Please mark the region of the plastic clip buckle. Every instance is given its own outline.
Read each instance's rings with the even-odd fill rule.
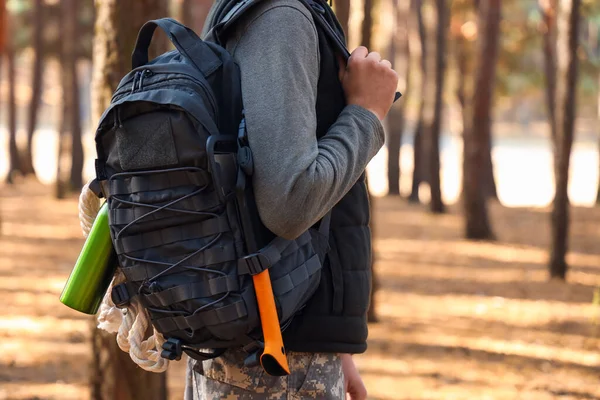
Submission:
[[[127,306],[130,302],[131,297],[126,283],[122,283],[117,285],[112,288],[111,294],[111,298],[114,304],[119,308],[123,308]]]
[[[260,341],[254,341],[243,347],[243,350],[249,354],[244,360],[244,366],[250,368],[256,367],[260,365],[260,359],[264,351],[264,343]]]
[[[264,271],[269,268],[271,264],[268,258],[264,255],[260,253],[255,253],[244,257],[240,259],[245,267],[246,271],[239,271],[242,272],[246,272],[252,275],[256,275]]]
[[[179,361],[181,358],[183,350],[182,347],[182,340],[175,338],[169,338],[162,346],[163,349],[161,353],[161,357],[172,361],[175,360]]]

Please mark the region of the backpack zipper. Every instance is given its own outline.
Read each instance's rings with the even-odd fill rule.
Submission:
[[[133,77],[132,85],[131,89],[123,88],[114,93],[111,102],[114,102],[117,97],[124,95],[129,91],[129,95],[142,90],[143,86],[143,78],[152,76],[156,74],[165,73],[163,72],[155,72],[148,69],[141,71],[136,71]],[[197,79],[192,75],[184,72],[176,71],[171,72],[187,77],[185,78],[171,78],[158,82],[156,82],[150,85],[151,86],[157,83],[162,83],[170,80],[183,79],[190,80],[202,88],[207,95],[211,104],[213,112],[217,120],[219,119],[219,115],[217,106],[217,102],[212,91],[208,85]]]

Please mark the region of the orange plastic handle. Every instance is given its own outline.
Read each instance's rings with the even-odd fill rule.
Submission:
[[[273,293],[269,271],[267,270],[253,276],[253,280],[259,311],[264,339],[265,348],[260,358],[261,365],[267,374],[275,376],[282,376],[290,374],[286,353],[283,342],[275,301]]]

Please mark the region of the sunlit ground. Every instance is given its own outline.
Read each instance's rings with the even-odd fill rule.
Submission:
[[[541,211],[492,207],[492,220],[500,241],[496,243],[469,243],[460,238],[462,219],[455,214],[438,218],[422,214],[419,207],[399,205],[397,200],[386,198],[377,201],[376,230],[379,236],[376,246],[381,290],[378,297],[378,309],[382,322],[371,327],[369,353],[357,358],[373,398],[384,399],[600,399],[600,351],[598,339],[600,311],[592,302],[594,288],[600,283],[599,210],[578,208],[573,214],[574,235],[571,245],[569,284],[547,283],[545,248],[549,240],[548,215]]]
[[[461,239],[462,219],[454,206],[450,214],[438,217],[426,213],[423,206],[409,205],[397,198],[377,198],[375,219],[377,268],[379,287],[376,304],[381,323],[371,325],[368,353],[355,357],[372,399],[600,399],[600,348],[598,337],[600,330],[600,309],[592,304],[594,289],[600,282],[600,209],[576,208],[573,213],[569,284],[547,281],[546,265],[549,234],[547,209],[505,208],[495,203],[491,208],[491,218],[499,241],[495,243],[472,243]],[[29,184],[15,188],[1,187],[0,196],[3,235],[0,239],[0,375],[0,399],[88,399],[87,374],[90,355],[89,318],[60,304],[58,297],[82,243],[77,220],[75,199],[59,202],[50,199],[50,188]],[[184,364],[172,364],[169,374],[170,399],[182,399]]]

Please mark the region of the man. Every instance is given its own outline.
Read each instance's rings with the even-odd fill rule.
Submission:
[[[384,134],[381,122],[392,105],[398,79],[389,62],[361,46],[353,52],[347,64],[337,61],[330,48],[320,40],[316,24],[309,10],[297,0],[264,0],[247,12],[228,35],[226,46],[241,68],[243,98],[249,141],[254,160],[253,186],[261,220],[273,233],[292,240],[317,222],[333,207],[330,240],[331,249],[323,270],[320,286],[303,311],[283,333],[292,374],[286,377],[267,376],[260,367],[248,368],[243,365],[247,354],[242,350],[231,350],[215,360],[200,362],[189,360],[186,400],[211,399],[343,399],[347,391],[353,400],[366,399],[366,390],[350,354],[365,352],[367,332],[366,319],[370,286],[370,233],[368,228],[369,210],[364,174],[367,164],[384,144]],[[214,15],[218,2],[208,16]]]

